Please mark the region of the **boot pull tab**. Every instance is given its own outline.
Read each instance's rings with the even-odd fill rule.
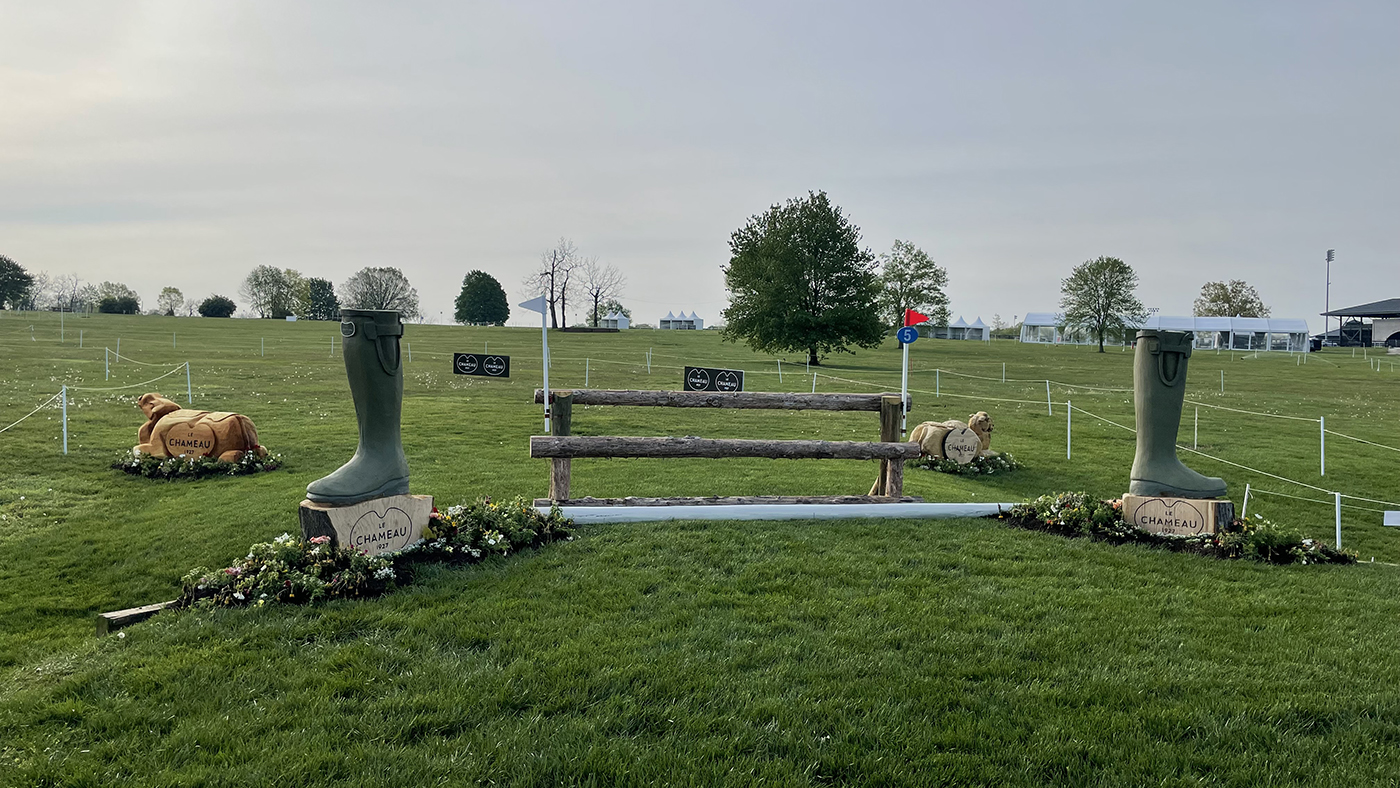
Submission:
[[[398,351],[398,339],[403,333],[403,324],[397,321],[394,327],[381,327],[376,322],[370,321],[365,323],[363,329],[365,337],[374,343],[381,366],[387,375],[393,376],[397,373],[401,362],[401,355]],[[394,351],[392,365],[386,358],[386,347],[388,343],[379,340],[390,340]]]
[[[1162,384],[1169,388],[1174,387],[1184,380],[1184,362],[1192,354],[1188,339],[1185,343],[1179,342],[1164,342],[1162,337],[1155,337],[1153,341],[1151,352],[1156,356],[1157,364],[1157,373]]]

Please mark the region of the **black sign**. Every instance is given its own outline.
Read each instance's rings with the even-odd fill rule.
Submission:
[[[453,360],[453,372],[457,374],[504,378],[509,378],[510,362],[509,356],[467,353],[454,353]]]
[[[726,392],[743,391],[744,372],[740,370],[734,370],[692,367],[686,366],[684,370],[684,391],[717,391]]]

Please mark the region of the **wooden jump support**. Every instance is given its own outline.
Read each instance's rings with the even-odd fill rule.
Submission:
[[[922,500],[902,497],[903,461],[917,458],[921,452],[918,443],[900,441],[901,403],[898,394],[833,394],[619,390],[551,391],[551,435],[530,437],[530,457],[552,459],[550,501],[557,503],[588,503],[592,505],[663,505],[709,503],[770,503],[797,499],[758,497],[580,499],[569,500],[572,458],[620,457],[637,458],[701,458],[756,457],[779,459],[880,459],[880,474],[869,496],[802,497],[803,501],[831,503],[865,503]],[[804,440],[758,440],[657,437],[571,436],[571,417],[573,404],[664,407],[850,411],[874,411],[880,413],[880,442],[865,442]],[[533,401],[543,404],[544,392],[537,389]]]

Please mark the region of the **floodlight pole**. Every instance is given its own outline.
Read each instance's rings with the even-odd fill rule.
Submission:
[[[1334,254],[1335,250],[1329,249],[1326,253],[1326,268],[1325,301],[1324,323],[1323,342],[1325,343],[1329,323],[1330,301],[1330,265],[1334,258]],[[1341,337],[1340,324],[1339,318],[1339,328],[1338,345],[1340,346]]]

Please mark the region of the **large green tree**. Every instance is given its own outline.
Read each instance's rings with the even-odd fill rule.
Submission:
[[[163,288],[157,299],[157,306],[161,314],[169,316],[174,316],[184,303],[184,297],[182,292],[177,288],[169,286]]]
[[[850,345],[871,348],[879,345],[886,331],[879,314],[880,282],[874,267],[874,254],[860,246],[861,232],[823,192],[809,193],[806,198],[794,198],[753,217],[730,237],[731,259],[723,271],[731,301],[723,313],[726,324],[723,337],[732,341],[742,340],[763,353],[806,351],[809,363],[819,364],[822,353],[849,352]]]
[[[1134,270],[1121,259],[1110,257],[1099,257],[1076,266],[1069,277],[1062,281],[1062,327],[1083,331],[1097,338],[1100,352],[1104,352],[1105,338],[1112,334],[1123,336],[1147,319],[1147,311],[1135,295],[1138,279]]]
[[[1194,303],[1194,315],[1199,316],[1213,316],[1268,317],[1271,311],[1263,302],[1257,290],[1243,280],[1230,280],[1226,282],[1208,282],[1203,285],[1199,294]]]
[[[454,317],[455,321],[462,324],[486,324],[503,325],[508,320],[510,313],[509,303],[505,292],[498,280],[484,271],[472,270],[464,277],[461,289],[456,299]]]
[[[17,262],[0,254],[0,308],[7,308],[15,309],[25,300],[34,282],[34,277],[30,274]]]
[[[885,319],[893,326],[903,326],[905,310],[913,309],[927,315],[934,326],[946,326],[950,317],[948,297],[944,290],[948,283],[948,271],[934,262],[928,254],[911,242],[896,240],[890,252],[880,255],[882,267],[880,278],[882,289],[881,303]]]
[[[204,317],[228,318],[232,316],[236,310],[236,303],[225,296],[214,294],[205,299],[198,307],[199,314]]]
[[[307,280],[308,297],[305,307],[305,318],[315,320],[338,320],[340,307],[339,301],[334,291],[333,283],[326,279],[312,277]]]
[[[263,318],[281,319],[293,315],[301,315],[309,296],[307,279],[294,269],[280,269],[267,265],[259,265],[252,270],[241,286],[240,293],[253,311]]]

